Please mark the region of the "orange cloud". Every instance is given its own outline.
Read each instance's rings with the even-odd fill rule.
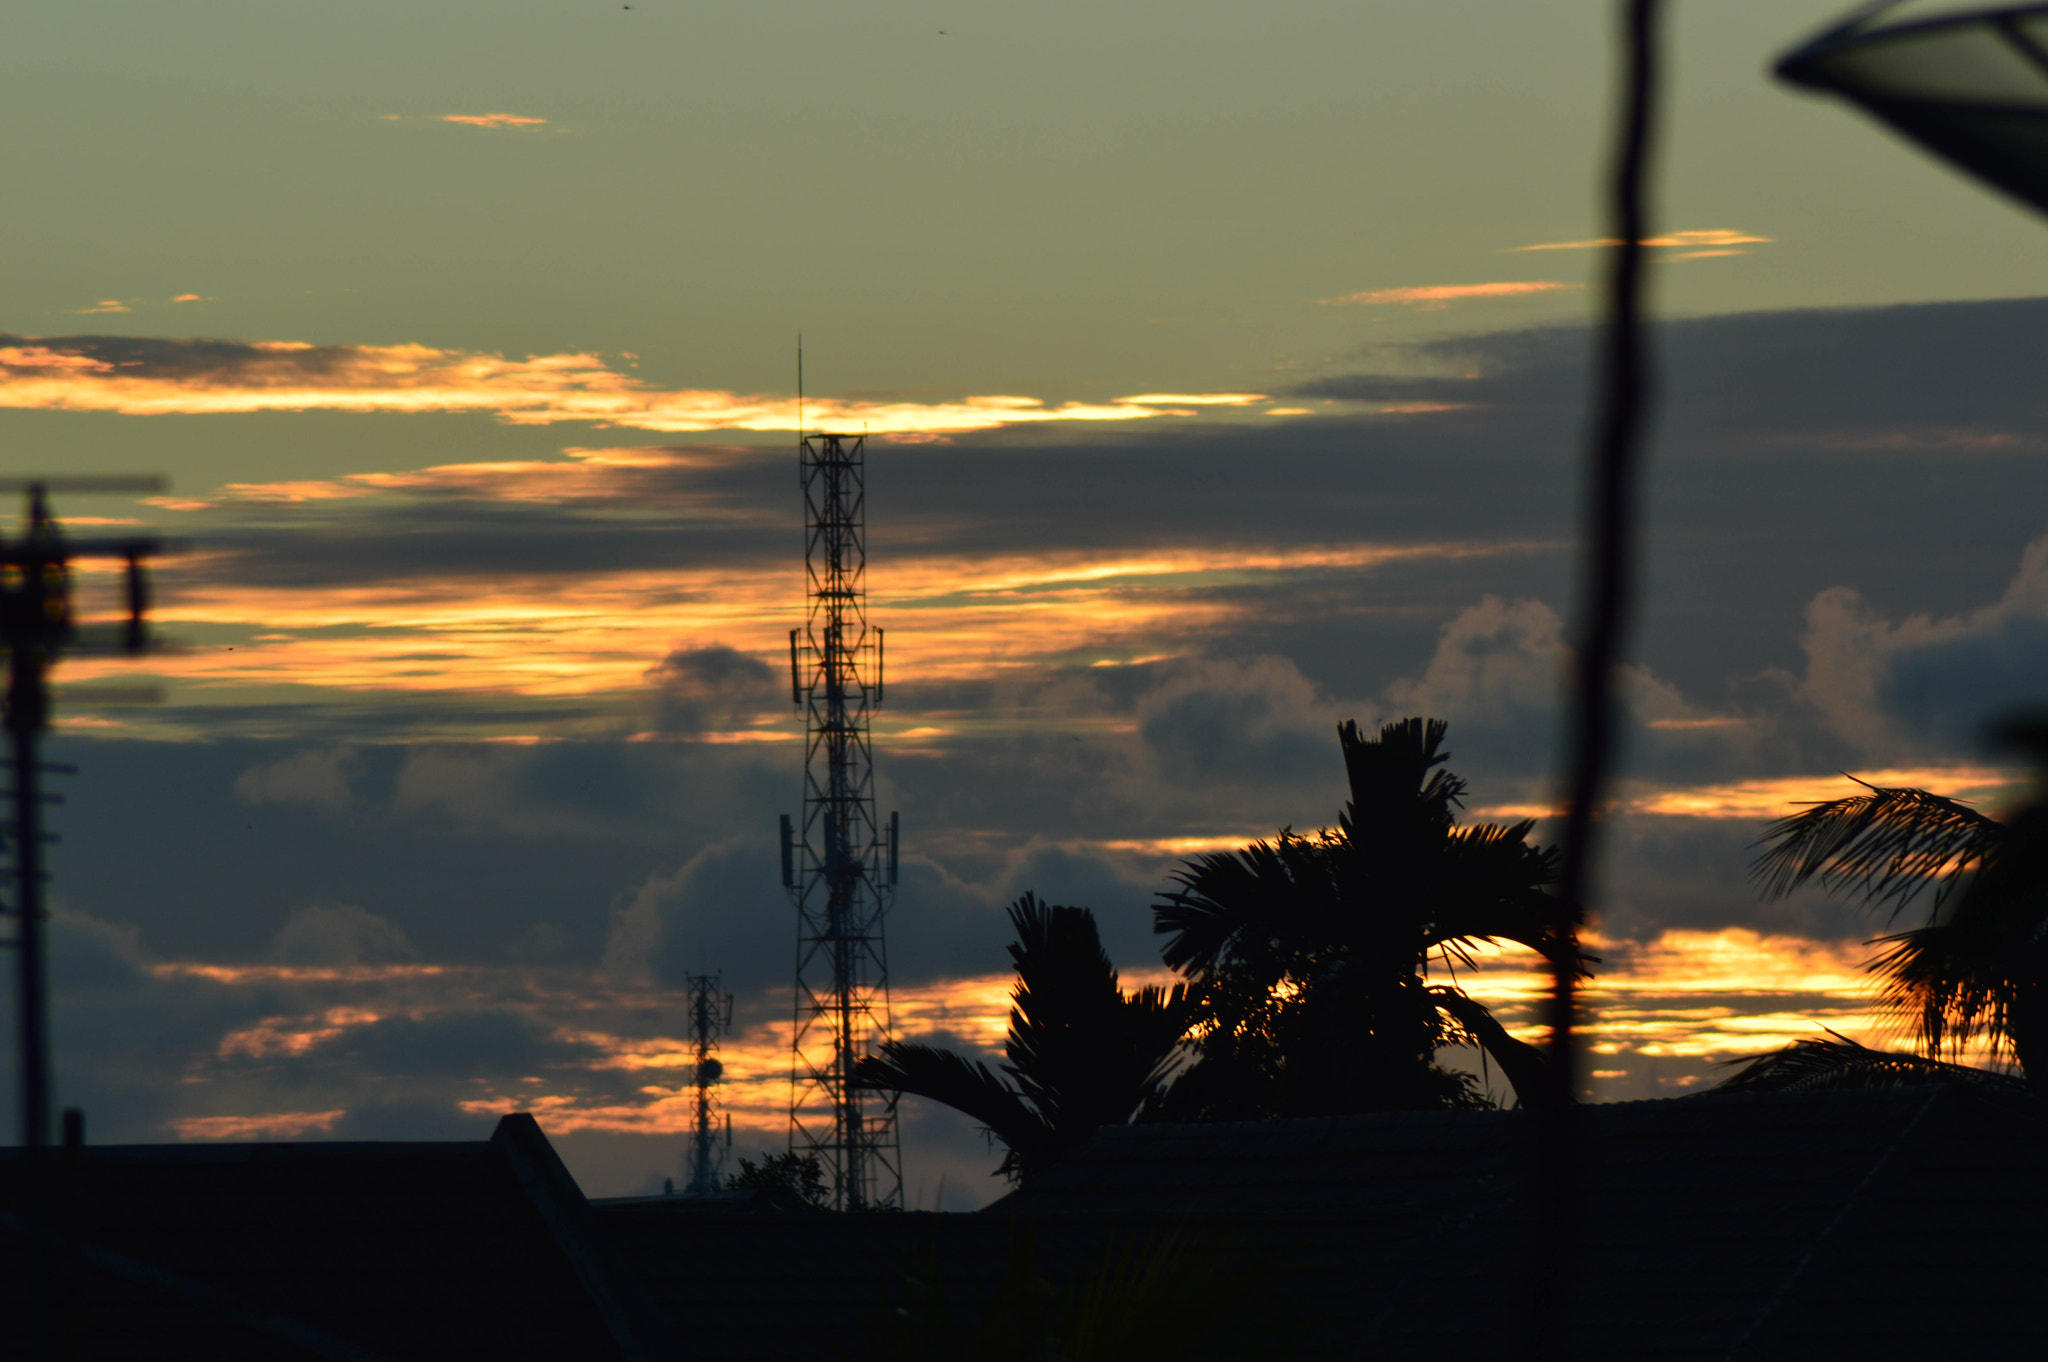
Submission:
[[[804,605],[784,563],[744,560],[699,566],[445,576],[430,572],[341,585],[299,585],[241,571],[233,555],[201,548],[163,563],[157,617],[172,634],[215,642],[154,657],[149,670],[172,683],[179,704],[240,704],[254,690],[294,687],[357,693],[454,693],[529,698],[617,696],[619,722],[646,692],[647,660],[664,656],[679,638],[713,638],[775,663]],[[1257,606],[1231,590],[1299,576],[1543,550],[1543,543],[1353,543],[1266,550],[1230,546],[972,555],[954,551],[898,553],[868,584],[877,619],[916,617],[917,627],[891,636],[891,662],[926,680],[983,678],[1082,654],[1107,663],[1178,656],[1200,631],[1229,624]],[[483,502],[564,504],[603,518],[681,513],[679,483],[651,501],[647,473],[787,457],[752,448],[573,448],[561,459],[447,465],[401,472],[231,485],[210,499],[158,500],[165,508],[195,514],[236,508],[302,505],[321,514],[379,515],[381,502],[445,496]],[[687,515],[706,523],[737,525],[778,514],[695,491],[687,496]],[[697,742],[787,741],[793,735],[777,712],[728,731],[690,735]],[[68,681],[131,671],[122,659],[76,658],[66,664]]]
[[[880,402],[812,398],[800,406],[794,395],[743,395],[721,390],[659,389],[611,368],[594,353],[532,356],[522,359],[418,345],[317,347],[303,342],[131,342],[115,348],[93,338],[10,338],[17,342],[0,348],[0,407],[107,412],[138,415],[324,410],[368,412],[483,412],[518,426],[577,421],[671,433],[816,429],[866,430],[881,435],[979,431],[1017,424],[1063,421],[1125,421],[1188,415],[1193,407],[1249,407],[1267,399],[1256,393],[1173,394],[1054,406],[1029,396],[989,395],[936,403]]]
[[[1632,799],[1626,807],[1633,812],[1661,815],[1729,819],[1776,819],[1797,811],[1799,807],[1860,793],[1863,788],[1839,773],[1822,776],[1786,777],[1665,791]],[[1889,788],[1914,787],[1933,789],[1956,798],[1976,800],[1995,798],[2022,784],[2026,776],[2018,770],[1973,765],[1892,769],[1858,774],[1870,784]]]
[[[290,1139],[329,1131],[346,1112],[345,1108],[318,1112],[287,1112],[240,1116],[222,1116],[187,1118],[174,1121],[170,1124],[182,1141],[209,1141],[264,1139]]]
[[[1115,399],[1116,403],[1146,406],[1242,406],[1266,400],[1263,394],[1234,393],[1192,394],[1164,393],[1140,395]]]
[[[1801,807],[1857,794],[1864,788],[1840,773],[1769,778],[1724,784],[1643,791],[1630,794],[1617,802],[1617,812],[1653,816],[1769,821],[1797,812]],[[1951,765],[1861,772],[1858,777],[1872,785],[1890,788],[1910,787],[1931,789],[1968,802],[1992,802],[2023,785],[2028,777],[2020,769]],[[1472,809],[1474,817],[1495,820],[1556,817],[1562,811],[1551,804],[1501,804]]]
[[[481,1006],[521,1013],[580,1057],[465,1098],[463,1109],[482,1114],[531,1110],[551,1132],[601,1131],[680,1135],[691,1127],[693,1096],[690,1044],[674,1027],[675,997],[661,990],[626,988],[590,970],[468,965],[434,980],[376,966],[321,981],[275,972],[306,967],[187,964],[158,968],[232,987],[275,987],[286,976],[306,992],[303,1011],[262,1022],[265,1045],[223,1044],[195,1060],[184,1090],[216,1110],[250,1059],[297,1056],[300,1064],[317,1063],[319,1041],[397,1013],[420,1021]],[[1718,1063],[1820,1035],[1822,1025],[1878,1045],[1900,1043],[1874,1008],[1862,947],[1729,928],[1718,931],[1674,930],[1644,944],[1588,938],[1606,960],[1583,994],[1588,1015],[1581,1034],[1598,1067],[1595,1091],[1622,1096],[1644,1095],[1714,1081]],[[786,1129],[790,1035],[786,992],[773,989],[743,1001],[741,1025],[722,1042],[720,1100],[745,1138],[773,1141]],[[995,972],[930,981],[896,992],[893,1010],[896,1036],[1000,1049],[1015,976]],[[1495,1009],[1514,1033],[1530,1039],[1542,1033],[1537,1009],[1549,982],[1531,952],[1481,947],[1473,968],[1432,966],[1436,981],[1456,981]],[[342,1110],[200,1115],[171,1123],[184,1139],[285,1138],[330,1129]],[[1155,965],[1123,974],[1126,988],[1172,980]],[[268,1044],[271,1038],[315,1037],[301,1046]]]
[[[1707,229],[1676,232],[1642,239],[1641,246],[1652,248],[1723,248],[1746,244],[1769,244],[1774,239],[1731,229]],[[1577,241],[1536,244],[1512,249],[1517,252],[1595,249],[1620,245],[1620,239],[1606,238]],[[1694,250],[1692,254],[1676,258],[1698,258],[1712,254],[1742,254],[1732,250]]]
[[[477,114],[452,114],[436,116],[437,121],[488,128],[519,128],[546,125],[547,119],[526,117],[505,113]]]
[[[180,703],[237,703],[248,687],[300,686],[358,692],[491,694],[534,698],[644,694],[648,658],[664,656],[678,638],[715,638],[770,661],[781,658],[804,605],[782,563],[675,570],[633,569],[527,578],[415,578],[358,586],[307,588],[241,579],[223,556],[195,552],[163,565],[157,617],[170,632],[229,630],[235,646],[193,648],[152,659],[149,670],[173,683]],[[1151,552],[984,557],[947,554],[900,557],[869,581],[877,619],[916,617],[918,627],[890,637],[891,664],[926,681],[984,679],[1090,649],[1112,657],[1176,655],[1192,635],[1237,619],[1258,607],[1228,594],[1196,589],[1264,583],[1277,577],[1531,551],[1538,544],[1309,545],[1282,551],[1189,548]],[[510,497],[565,497],[578,464],[506,465]],[[234,494],[253,500],[373,495],[387,488],[346,480],[337,491],[324,484],[253,485]],[[80,681],[133,669],[123,659],[79,659],[67,664],[67,676]],[[771,727],[697,736],[696,741],[773,741],[787,732],[769,715]],[[482,477],[473,465],[393,478]]]
[[[1797,1040],[1823,1038],[1824,1027],[1879,1048],[1912,1048],[1895,1020],[1877,1008],[1864,945],[1761,934],[1743,927],[1716,931],[1670,930],[1648,943],[1609,942],[1589,933],[1588,949],[1607,958],[1580,993],[1586,1017],[1579,1029],[1581,1042],[1602,1067],[1593,1086],[1595,1094],[1623,1098],[1654,1096],[1718,1081],[1727,1062],[1781,1048]],[[1539,1011],[1550,980],[1532,952],[1490,948],[1475,953],[1477,968],[1444,972],[1493,1009],[1513,1035],[1536,1042],[1546,1033]],[[1979,1048],[1965,1062],[1995,1064],[1994,1056]]]
[[[1437,310],[1453,302],[1479,298],[1514,297],[1576,290],[1579,285],[1556,281],[1516,281],[1460,285],[1424,286],[1366,291],[1324,300],[1333,304],[1361,304],[1365,305],[1414,304],[1425,310]]]
[[[362,1008],[335,1007],[315,1018],[273,1017],[222,1037],[217,1053],[224,1059],[240,1055],[253,1059],[302,1056],[317,1045],[339,1036],[354,1027],[372,1024],[382,1019],[382,1013]]]

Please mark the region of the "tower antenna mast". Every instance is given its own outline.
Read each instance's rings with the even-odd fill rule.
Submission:
[[[859,1088],[853,1067],[890,1037],[891,1020],[884,924],[897,878],[899,816],[893,813],[885,826],[876,813],[869,714],[884,699],[883,630],[867,625],[865,579],[864,436],[816,433],[799,438],[800,470],[806,510],[807,622],[790,633],[792,700],[806,715],[807,739],[802,825],[782,817],[782,880],[797,907],[798,925],[789,1149],[818,1157],[837,1209],[902,1207],[902,1186],[896,1112],[892,1097]]]
[[[688,1164],[689,1176],[685,1194],[702,1196],[719,1190],[724,1163],[731,1146],[730,1116],[720,1112],[716,1091],[723,1078],[722,1062],[716,1057],[721,1037],[729,1032],[733,1018],[733,995],[722,988],[722,973],[687,975],[693,1054],[694,1114]]]

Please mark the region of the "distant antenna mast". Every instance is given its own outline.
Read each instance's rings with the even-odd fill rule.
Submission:
[[[0,643],[8,662],[5,709],[13,816],[5,838],[12,853],[11,898],[4,911],[15,918],[17,952],[22,1143],[33,1159],[50,1140],[50,1082],[43,947],[43,847],[49,839],[41,828],[42,805],[61,801],[40,791],[40,776],[47,772],[70,774],[70,768],[42,764],[39,745],[50,718],[49,672],[64,653],[141,655],[150,647],[145,622],[149,593],[142,560],[167,551],[164,542],[153,536],[81,541],[64,536],[48,507],[49,491],[128,493],[164,490],[162,478],[85,478],[0,480],[0,491],[26,492],[25,527],[20,540],[0,540]],[[81,557],[115,558],[125,563],[125,618],[96,630],[81,626],[75,618],[71,561]]]
[[[722,988],[721,973],[685,976],[690,996],[691,1037],[694,1051],[693,1078],[695,1089],[694,1117],[688,1162],[689,1174],[686,1195],[704,1195],[719,1190],[724,1164],[731,1147],[730,1116],[720,1113],[717,1090],[723,1079],[722,1062],[716,1057],[721,1037],[729,1032],[733,1016],[733,996]]]
[[[854,1085],[853,1066],[889,1038],[891,1027],[884,922],[896,881],[899,817],[881,825],[875,808],[869,716],[883,697],[883,631],[867,627],[865,591],[864,436],[800,435],[800,465],[807,520],[808,613],[806,626],[790,634],[792,698],[808,719],[805,788],[801,830],[782,818],[782,876],[797,908],[799,921],[790,1117],[790,1151],[818,1157],[839,1209],[903,1206],[899,1144],[894,1102]]]
[[[17,541],[0,537],[0,647],[7,655],[5,721],[12,816],[4,836],[12,855],[8,912],[16,921],[11,946],[16,950],[21,1140],[28,1167],[26,1320],[29,1356],[70,1357],[76,1350],[75,1322],[57,1303],[61,1204],[52,1194],[53,1174],[37,1166],[46,1158],[50,1132],[51,1076],[43,931],[44,846],[53,839],[41,829],[42,806],[62,800],[41,790],[44,773],[73,774],[73,768],[42,763],[39,750],[50,712],[49,672],[65,653],[140,655],[148,650],[148,585],[142,560],[167,550],[154,536],[79,541],[65,536],[49,510],[49,491],[128,493],[164,490],[159,478],[0,479],[0,491],[25,491],[27,498],[24,532]],[[72,560],[80,558],[113,558],[125,563],[124,619],[95,628],[78,623],[73,592]],[[66,1135],[83,1128],[66,1115]]]

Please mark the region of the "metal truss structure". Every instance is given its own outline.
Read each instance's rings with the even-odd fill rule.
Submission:
[[[41,762],[38,748],[50,721],[49,673],[63,654],[140,655],[150,648],[145,622],[149,593],[142,560],[167,551],[156,536],[78,540],[64,534],[48,509],[49,491],[122,492],[162,490],[158,479],[74,478],[0,481],[0,491],[21,490],[27,494],[24,532],[18,540],[0,539],[0,647],[6,654],[5,726],[12,812],[4,840],[12,854],[10,900],[0,911],[15,920],[11,946],[16,949],[21,1140],[32,1158],[49,1142],[50,1074],[43,933],[44,845],[53,839],[41,829],[42,806],[63,801],[42,791],[39,778],[47,773],[71,774],[71,768]],[[82,624],[76,614],[72,561],[78,558],[112,558],[125,563],[124,615],[95,626]]]
[[[901,1208],[902,1182],[894,1096],[859,1090],[853,1080],[853,1066],[890,1036],[891,1023],[884,922],[896,882],[898,818],[881,824],[875,806],[869,717],[883,696],[883,630],[869,628],[866,615],[864,437],[821,434],[800,439],[801,478],[806,508],[809,607],[805,627],[790,631],[792,698],[807,717],[806,777],[801,828],[782,819],[783,881],[797,907],[798,929],[789,1149],[819,1158],[835,1208]]]
[[[689,1176],[685,1192],[690,1195],[704,1195],[719,1190],[725,1161],[732,1145],[730,1117],[720,1112],[716,1093],[723,1076],[722,1062],[716,1057],[721,1037],[732,1027],[733,995],[723,989],[721,973],[686,976],[690,1000],[691,1035],[693,1050],[694,1115],[688,1161]]]
[[[45,845],[55,839],[42,828],[42,808],[63,800],[41,789],[44,774],[76,774],[73,767],[42,762],[39,748],[50,721],[50,671],[66,654],[144,654],[152,644],[145,623],[149,594],[143,560],[167,550],[156,536],[81,541],[65,535],[49,510],[49,491],[125,492],[162,490],[158,479],[72,478],[0,481],[0,489],[27,492],[25,526],[19,539],[0,538],[0,648],[6,656],[4,723],[11,812],[3,837],[12,859],[5,879],[10,891],[0,913],[13,919],[13,937],[4,943],[16,952],[19,1109],[23,1155],[30,1163],[25,1229],[29,1264],[20,1329],[30,1358],[69,1358],[77,1353],[72,1321],[63,1308],[60,1257],[78,1251],[63,1222],[67,1209],[54,1172],[36,1167],[48,1157],[52,1088],[44,930]],[[125,564],[124,613],[95,625],[82,623],[75,593],[74,559],[110,557]],[[66,1152],[83,1148],[83,1112],[66,1110],[63,1124]],[[89,698],[74,688],[70,698]]]

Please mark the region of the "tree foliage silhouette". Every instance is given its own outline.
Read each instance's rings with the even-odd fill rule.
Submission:
[[[739,1171],[728,1176],[725,1190],[752,1192],[764,1202],[778,1210],[822,1210],[828,1207],[828,1195],[821,1163],[815,1155],[785,1152],[765,1154],[759,1164],[744,1156],[739,1159]]]
[[[1954,1060],[1980,1038],[1996,1056],[2016,1062],[2037,1092],[2048,1093],[2048,996],[2048,804],[2039,793],[2005,821],[1993,819],[1964,802],[1915,788],[1866,787],[1866,793],[1814,805],[1769,825],[1753,874],[1765,898],[1782,898],[1808,883],[1886,913],[1888,923],[1924,896],[1930,905],[1921,926],[1877,938],[1878,955],[1866,967],[1880,978],[1880,1005],[1906,1024],[1927,1060]],[[2040,750],[2048,750],[2048,734],[2030,730],[2015,735]],[[1748,1086],[1763,1084],[1773,1070],[1766,1066]]]
[[[891,1041],[858,1064],[855,1077],[867,1087],[918,1094],[952,1107],[978,1120],[1008,1151],[998,1172],[1018,1178],[1056,1161],[1101,1125],[1125,1123],[1156,1102],[1178,1059],[1178,1043],[1195,1016],[1185,987],[1122,990],[1089,909],[1042,903],[1028,892],[1007,909],[1017,938],[1009,949],[1018,977],[1012,996],[1005,1061],[998,1074],[986,1064],[927,1044]]]
[[[1444,721],[1409,717],[1368,738],[1350,721],[1338,727],[1351,796],[1335,827],[1305,837],[1283,828],[1275,840],[1188,860],[1155,910],[1155,931],[1167,937],[1164,961],[1189,979],[1200,1010],[1194,1044],[1200,1061],[1177,1079],[1162,1108],[1174,1117],[1222,1119],[1484,1103],[1467,1077],[1435,1064],[1436,1051],[1447,1044],[1477,1045],[1489,1055],[1526,1103],[1543,1093],[1541,1051],[1511,1036],[1489,1010],[1455,984],[1429,982],[1432,956],[1453,976],[1476,943],[1513,942],[1583,972],[1590,957],[1556,931],[1556,851],[1528,842],[1534,823],[1457,825],[1466,782],[1445,769]]]

